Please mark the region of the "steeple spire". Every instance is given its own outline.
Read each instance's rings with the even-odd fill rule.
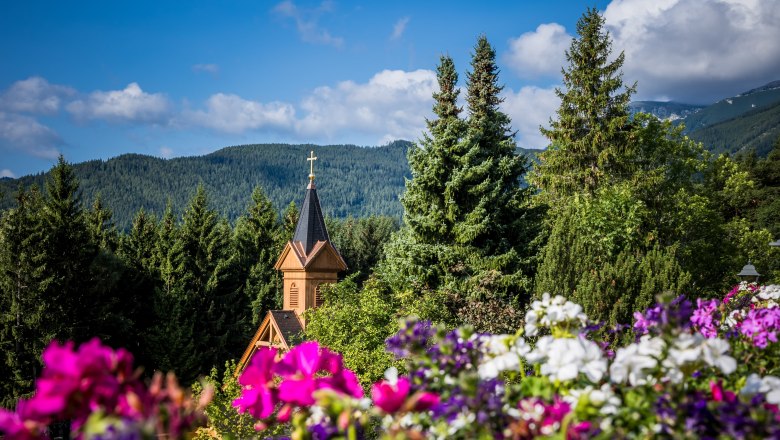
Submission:
[[[310,181],[307,187],[306,195],[301,209],[297,226],[292,241],[300,243],[307,255],[318,241],[330,241],[322,213],[314,182],[313,163],[317,158],[311,150],[311,156],[306,160],[310,162],[310,172],[309,177]]]
[[[315,177],[313,170],[313,167],[314,161],[318,159],[318,158],[314,156],[314,152],[312,150],[310,156],[310,157],[306,159],[306,160],[310,162],[310,172],[309,176],[310,184],[313,185],[313,181]]]

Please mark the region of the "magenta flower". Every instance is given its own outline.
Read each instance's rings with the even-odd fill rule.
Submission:
[[[16,413],[0,408],[0,432],[4,433],[6,440],[37,440],[46,438],[44,434],[47,424],[52,420],[48,419],[41,419],[39,414],[35,412],[34,408],[29,405],[29,401],[22,399],[17,402]]]
[[[233,401],[233,405],[242,413],[247,411],[254,417],[260,419],[267,418],[272,414],[278,400],[277,393],[273,386],[273,371],[276,361],[277,352],[275,348],[269,348],[265,347],[256,352],[250,363],[239,378],[239,383],[244,386],[241,396]]]
[[[690,320],[692,324],[694,324],[702,335],[708,338],[712,338],[717,337],[717,329],[719,316],[718,301],[716,300],[707,300],[697,299],[697,308],[693,313]]]
[[[769,342],[777,342],[777,331],[780,330],[780,308],[776,307],[770,308],[754,308],[750,310],[745,318],[738,326],[740,333],[751,339],[754,345],[761,348],[765,348]]]
[[[361,398],[363,394],[356,377],[351,371],[344,369],[342,356],[321,346],[315,341],[309,341],[301,344],[290,350],[281,361],[274,366],[274,372],[280,375],[283,379],[278,388],[280,400],[300,406],[309,406],[315,403],[313,392],[319,389],[330,389],[340,393]],[[318,373],[329,373],[331,376],[318,376]]]
[[[425,411],[430,409],[439,404],[440,400],[440,396],[434,393],[428,392],[417,392],[413,398],[414,403],[413,406],[413,411]]]
[[[395,383],[384,380],[373,385],[371,391],[371,396],[374,404],[386,413],[391,414],[399,410],[405,402],[410,390],[410,383],[408,379],[404,377],[399,377]]]

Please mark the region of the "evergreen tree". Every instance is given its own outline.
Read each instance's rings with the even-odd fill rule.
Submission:
[[[91,329],[104,311],[100,299],[92,296],[94,290],[85,287],[91,282],[90,266],[97,254],[97,248],[90,239],[84,212],[82,208],[78,183],[71,166],[60,156],[58,162],[51,170],[49,178],[46,182],[46,194],[43,205],[41,226],[44,244],[42,260],[39,264],[43,272],[43,295],[46,307],[41,325],[44,335],[63,340],[85,341],[94,335]]]
[[[520,178],[526,168],[525,159],[517,156],[508,116],[499,110],[501,87],[498,83],[494,51],[484,36],[478,39],[467,83],[469,119],[461,119],[457,104],[456,73],[451,59],[443,56],[438,70],[439,92],[434,95],[436,120],[428,121],[430,135],[423,138],[422,147],[410,149],[409,158],[413,178],[403,198],[406,228],[396,235],[386,249],[389,271],[396,279],[390,282],[399,294],[405,311],[436,320],[445,321],[471,318],[447,307],[456,302],[469,308],[469,301],[486,303],[480,310],[497,311],[496,320],[516,314],[499,312],[503,306],[492,307],[490,302],[517,307],[527,300],[530,289],[530,259],[534,254],[531,243],[536,234],[538,212],[528,208],[529,192],[520,187]],[[425,295],[407,294],[409,285],[413,291],[424,291]]]
[[[278,272],[274,269],[274,265],[281,251],[279,244],[282,230],[278,220],[278,216],[271,203],[260,187],[256,187],[252,194],[252,200],[245,215],[238,219],[234,232],[234,240],[240,273],[239,277],[243,284],[244,292],[252,306],[247,312],[252,314],[250,319],[253,324],[258,324],[268,310],[280,309],[282,305],[282,293],[281,278]]]
[[[0,223],[0,350],[3,354],[0,358],[0,369],[2,373],[0,406],[11,407],[19,397],[32,391],[33,380],[40,371],[40,353],[48,340],[47,335],[41,334],[40,327],[46,305],[41,293],[42,272],[40,266],[43,250],[39,213],[42,206],[42,201],[37,188],[33,187],[29,192],[19,189],[15,197],[16,206],[3,213]]]
[[[243,318],[249,305],[241,293],[235,256],[230,255],[230,228],[225,220],[219,220],[215,211],[209,208],[206,191],[200,184],[185,213],[175,242],[168,252],[167,259],[170,265],[171,282],[161,299],[162,310],[169,313],[171,321],[163,325],[155,338],[157,344],[166,343],[166,338],[170,338],[184,350],[168,354],[168,361],[188,381],[208,371],[213,366],[236,353],[245,342],[241,336],[245,334],[247,323]]]
[[[291,201],[285,210],[282,216],[282,233],[279,238],[279,241],[282,247],[293,238],[300,214],[298,209],[294,201]]]
[[[581,191],[592,193],[607,179],[621,179],[631,172],[634,165],[628,158],[633,144],[629,142],[632,129],[628,106],[636,85],[623,89],[621,68],[624,61],[623,52],[610,62],[611,40],[608,33],[604,28],[604,20],[596,9],[589,9],[577,22],[577,35],[566,52],[567,67],[562,69],[564,90],[555,89],[561,101],[556,118],[550,121],[550,129],[542,128],[542,133],[550,139],[551,145],[539,156],[540,162],[530,180],[541,190],[544,201],[554,207],[560,202],[560,198]]]
[[[91,209],[86,212],[86,220],[88,227],[91,241],[97,245],[101,249],[109,251],[114,251],[118,244],[118,233],[113,221],[113,215],[110,209],[105,206],[99,192],[94,199]]]

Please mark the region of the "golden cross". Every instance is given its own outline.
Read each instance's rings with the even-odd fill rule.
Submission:
[[[305,159],[310,162],[310,172],[309,179],[313,181],[314,180],[313,165],[314,161],[318,159],[318,158],[314,156],[314,152],[312,151],[311,150],[311,155],[309,158]]]

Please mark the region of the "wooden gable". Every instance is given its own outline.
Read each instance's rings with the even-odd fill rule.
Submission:
[[[254,336],[242,356],[237,366],[235,374],[239,375],[248,364],[255,352],[262,347],[272,347],[276,348],[280,351],[288,351],[294,342],[293,339],[302,332],[303,328],[302,324],[295,311],[281,310],[269,311],[261,322]]]
[[[292,241],[288,241],[278,259],[274,267],[277,270],[285,271],[290,270],[300,270],[304,268],[305,264],[305,256],[302,256],[299,251],[295,246]]]
[[[346,270],[347,266],[343,259],[330,242],[318,242],[316,246],[312,249],[311,255],[307,258],[305,266],[306,270],[322,272],[338,272]]]

